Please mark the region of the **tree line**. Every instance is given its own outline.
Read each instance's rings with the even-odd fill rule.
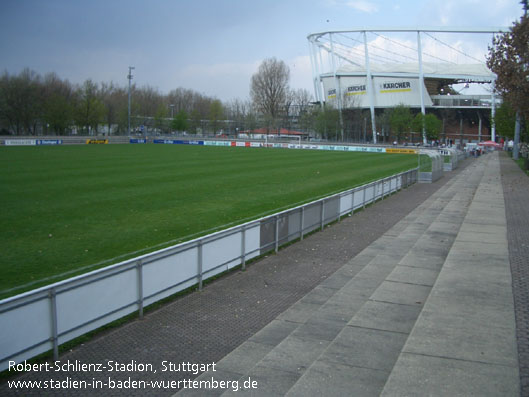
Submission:
[[[73,84],[52,72],[43,76],[27,68],[17,74],[10,74],[6,71],[0,77],[0,134],[6,135],[91,134],[104,131],[114,134],[128,134],[128,87],[110,83],[97,83],[90,79],[81,84]],[[281,110],[273,114],[273,121],[254,101],[236,99],[224,102],[216,98],[202,94],[190,89],[176,88],[165,94],[150,86],[139,87],[132,84],[131,91],[131,132],[139,132],[141,126],[162,133],[177,131],[192,133],[218,133],[219,131],[231,134],[241,131],[264,127],[293,128],[292,116],[306,113],[312,99],[307,90],[293,90],[288,87],[286,96],[279,105]],[[303,129],[310,128],[307,124],[305,119],[301,121]],[[298,118],[293,117],[299,127]]]
[[[128,125],[128,88],[111,83],[97,83],[89,79],[77,86],[51,72],[43,76],[27,68],[18,74],[12,75],[4,71],[0,78],[0,127],[2,134],[34,135],[38,133],[63,135],[76,131],[81,134],[95,132],[105,126],[117,134],[126,134]],[[131,92],[134,99],[131,106],[132,124],[135,127],[147,120],[166,119],[171,112],[185,112],[199,119],[208,117],[217,100],[193,91],[180,88],[172,90],[166,95],[161,94],[158,90],[148,86],[139,88],[133,85]]]

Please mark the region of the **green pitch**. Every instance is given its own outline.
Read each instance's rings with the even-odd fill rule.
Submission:
[[[278,149],[206,147],[152,145],[98,145],[35,147],[0,147],[0,225],[0,272],[0,297],[12,295],[185,240],[221,228],[261,216],[415,167],[417,163],[417,155],[355,153]]]

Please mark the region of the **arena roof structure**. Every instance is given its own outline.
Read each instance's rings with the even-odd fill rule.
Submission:
[[[328,31],[308,35],[313,75],[314,90],[318,103],[327,103],[337,108],[369,108],[371,112],[372,131],[376,131],[375,108],[390,108],[402,104],[406,106],[420,108],[424,115],[427,108],[475,108],[490,109],[493,115],[497,99],[494,92],[495,75],[486,67],[485,56],[493,35],[508,31],[508,28],[456,28],[361,28],[363,29]],[[478,85],[482,87],[476,91],[468,90]],[[372,136],[376,144],[376,133]]]

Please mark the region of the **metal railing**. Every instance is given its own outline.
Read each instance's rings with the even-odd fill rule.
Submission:
[[[492,106],[492,99],[491,95],[431,95],[432,102],[434,107],[457,108],[481,108],[490,109]],[[499,106],[502,102],[501,98],[495,98],[496,106]]]
[[[10,361],[19,362],[50,350],[57,360],[59,345],[136,311],[142,318],[144,307],[187,288],[195,286],[202,290],[204,280],[238,266],[245,270],[247,261],[271,251],[278,251],[280,246],[297,239],[303,239],[307,233],[324,228],[326,224],[339,220],[344,216],[418,181],[418,168],[395,175],[227,229],[62,281],[0,301],[0,370],[6,370]]]

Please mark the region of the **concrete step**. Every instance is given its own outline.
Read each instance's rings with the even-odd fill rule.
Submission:
[[[335,395],[375,396],[381,393],[386,382],[427,299],[460,228],[463,218],[481,178],[480,172],[470,167],[445,190],[441,192],[438,199],[429,207],[429,211],[440,210],[437,216],[427,224],[427,228],[389,273],[332,342],[289,391],[287,395],[294,396],[322,394]],[[407,228],[395,241],[406,239]],[[417,227],[424,218],[418,217],[413,223]]]
[[[382,392],[383,396],[408,395],[434,395],[519,396],[519,382],[514,311],[506,232],[505,213],[497,154],[487,156],[483,177],[453,245],[429,296],[403,348]]]
[[[416,320],[459,229],[463,217],[469,205],[480,178],[476,170],[477,165],[471,165],[423,203],[376,241],[274,320],[231,353],[217,363],[216,371],[202,374],[195,380],[239,380],[240,384],[249,378],[257,382],[259,388],[251,391],[251,395],[305,395],[309,394],[340,395],[346,390],[348,395],[380,393]],[[189,395],[231,395],[233,391],[222,389],[183,389],[178,394]]]

